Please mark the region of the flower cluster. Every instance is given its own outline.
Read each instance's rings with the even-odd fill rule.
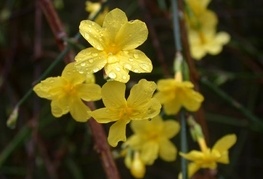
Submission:
[[[75,58],[75,62],[68,64],[63,71],[61,76],[47,78],[35,86],[34,90],[38,96],[51,100],[51,112],[56,118],[68,113],[78,122],[86,122],[91,116],[99,123],[113,123],[109,129],[108,142],[112,147],[116,147],[120,141],[124,142],[122,146],[122,153],[125,157],[125,164],[130,170],[132,175],[137,178],[143,178],[146,171],[145,165],[152,165],[158,157],[166,161],[176,161],[177,149],[171,140],[180,130],[179,123],[171,119],[162,119],[170,115],[175,115],[183,108],[190,112],[194,112],[199,109],[204,98],[200,93],[194,90],[194,85],[189,81],[183,80],[180,62],[176,69],[174,78],[162,79],[156,83],[142,79],[130,88],[126,88],[126,84],[130,79],[129,71],[136,73],[150,73],[153,68],[151,60],[141,51],[136,48],[146,41],[148,34],[148,30],[145,23],[139,20],[128,21],[126,14],[121,10],[117,8],[109,12],[106,8],[97,21],[85,20],[81,21],[79,28],[80,33],[92,46],[80,51]],[[194,58],[200,59],[207,53],[215,54],[220,52],[223,44],[229,40],[229,36],[225,33],[216,34],[215,30],[217,19],[214,13],[206,9],[209,0],[198,2],[191,0],[186,0],[193,14],[187,17],[191,46],[191,51]],[[198,141],[201,146],[202,151],[192,151],[188,154],[180,153],[182,157],[194,161],[189,166],[189,176],[192,176],[199,168],[216,168],[216,162],[228,163],[228,150],[235,142],[237,138],[233,135],[228,135],[217,142],[212,149],[207,148],[203,139],[199,137]],[[101,87],[95,83],[94,74],[102,69],[108,81]],[[94,18],[100,8],[100,4],[88,2],[86,10],[90,13],[89,18]],[[105,106],[91,111],[86,102],[101,100]],[[126,140],[126,126],[130,123],[133,134]],[[162,104],[164,113],[160,115]],[[125,94],[130,89],[129,96]],[[157,94],[154,93],[157,88]]]
[[[188,7],[188,11],[186,11],[186,19],[188,30],[188,35],[190,47],[191,55],[194,59],[199,60],[203,58],[207,53],[212,55],[216,55],[222,51],[222,46],[229,42],[230,36],[225,32],[216,32],[216,28],[218,21],[216,14],[212,11],[206,8],[211,0],[203,0],[199,1],[191,0],[185,0]]]

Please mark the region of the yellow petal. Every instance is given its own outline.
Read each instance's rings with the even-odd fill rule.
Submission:
[[[141,51],[136,49],[132,49],[134,50],[123,51],[119,53],[118,54],[118,58],[121,59],[119,63],[126,69],[135,73],[150,73],[152,70],[153,69],[151,60]]]
[[[228,150],[235,144],[237,139],[235,134],[228,134],[230,135],[226,135],[224,136],[215,143],[212,149],[212,150],[216,150],[220,153],[222,153]]]
[[[184,95],[185,99],[181,98],[181,100],[180,100],[185,108],[189,111],[194,112],[192,111],[196,111],[200,108],[202,101],[203,103],[204,98],[203,97],[200,93],[196,92],[192,89],[185,89],[184,91],[185,97]]]
[[[115,9],[109,12],[105,17],[103,24],[103,28],[105,28],[106,29],[107,37],[109,41],[114,42],[116,36],[118,32],[123,25],[128,22],[128,20],[126,14],[121,10],[117,8],[115,8]]]
[[[95,84],[81,84],[81,86],[80,84],[76,90],[78,93],[80,98],[86,101],[92,101],[101,99],[101,87],[99,85]]]
[[[94,48],[88,48],[79,52],[75,57],[75,66],[79,73],[85,73],[89,74],[97,72],[103,68],[107,62],[106,57],[104,53],[99,51]]]
[[[104,69],[105,69],[105,72],[108,77],[115,80],[116,81],[118,81],[124,83],[128,82],[130,78],[129,71],[123,67],[123,66],[118,63],[114,63],[110,64],[107,64]]]
[[[73,85],[82,83],[84,82],[86,77],[84,76],[86,75],[81,74],[77,71],[75,67],[75,63],[69,63],[64,69],[62,73],[61,77],[68,81]]]
[[[103,33],[101,26],[94,22],[89,20],[84,20],[80,22],[79,29],[80,33],[95,49],[99,50],[103,50],[104,48],[103,37],[102,33]]]
[[[46,98],[50,100],[51,100],[54,95],[53,93],[50,93],[50,91],[53,87],[54,88],[58,87],[58,85],[61,79],[61,77],[50,77],[42,81],[36,85],[35,85],[33,89],[36,94],[40,97],[42,98]]]
[[[77,99],[73,99],[71,104],[70,105],[70,111],[69,111],[71,115],[76,121],[81,122],[85,122],[90,118],[90,114],[89,116],[88,111],[90,111],[90,110],[80,99],[76,98]]]
[[[155,160],[157,159],[158,155],[159,147],[158,143],[152,142],[148,142],[144,144],[141,151],[141,158],[144,163],[148,165],[152,165]]]
[[[201,152],[196,150],[194,150],[190,151],[191,152],[184,154],[186,153],[179,153],[181,156],[189,160],[194,161],[202,160],[204,157],[204,153]]]
[[[138,109],[139,113],[140,113],[142,114],[140,115],[135,115],[130,118],[132,118],[136,120],[140,120],[144,119],[148,119],[152,118],[156,116],[160,113],[161,105],[159,101],[157,99],[153,98],[146,104],[148,105],[140,106],[142,107]],[[140,116],[141,116],[141,119],[140,118]]]
[[[100,109],[95,110],[91,112],[90,113],[91,116],[99,123],[108,123],[110,122],[119,120],[120,117],[118,111],[117,112],[115,111],[104,108],[100,108]]]
[[[167,139],[162,139],[159,144],[160,148],[159,150],[159,154],[162,159],[166,161],[174,161],[176,158],[177,150],[173,143],[171,142]]]
[[[140,135],[135,134],[131,136],[126,140],[128,141],[125,141],[125,145],[127,146],[131,146],[134,150],[140,150],[140,149],[143,145],[145,142]],[[136,121],[131,121],[134,122]]]
[[[60,117],[65,114],[69,112],[69,101],[65,98],[60,98],[62,99],[58,99],[52,100],[51,105],[51,111],[53,115],[53,116],[58,117]]]
[[[175,98],[171,100],[166,102],[166,103],[163,104],[164,110],[167,115],[177,114],[181,108],[182,106],[181,101],[177,100]]]
[[[150,101],[154,92],[156,88],[156,84],[154,82],[145,80],[146,79],[141,79],[138,83],[133,86],[130,91],[130,94],[127,100],[128,105],[131,106],[136,107],[143,106]]]
[[[148,31],[145,23],[139,20],[133,20],[135,21],[130,21],[124,24],[120,29],[116,37],[116,41],[118,45],[122,47],[123,50],[131,50],[136,48],[142,44],[146,40],[148,35]]]
[[[154,130],[155,131],[161,131],[163,128],[163,122],[160,116],[158,115],[151,120],[146,120],[132,121],[130,127],[131,125],[131,128],[135,134],[143,135],[147,135],[148,134]]]
[[[126,124],[129,123],[129,120],[119,120],[115,122],[110,128],[109,132],[108,141],[111,146],[116,147],[119,141],[126,141]]]
[[[169,139],[173,137],[179,132],[180,126],[178,122],[174,120],[165,120],[164,122],[164,126],[163,131],[164,135]]]
[[[102,88],[102,98],[104,105],[108,108],[118,109],[124,105],[126,105],[125,92],[126,87],[124,83],[122,83],[114,81],[109,81],[104,84]]]

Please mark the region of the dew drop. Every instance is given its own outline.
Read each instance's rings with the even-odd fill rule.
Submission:
[[[93,71],[95,73],[99,71],[99,69],[98,68],[94,68]]]
[[[86,65],[86,63],[84,62],[80,64],[80,66],[85,67]]]
[[[127,78],[127,76],[122,76],[122,77],[125,81]]]
[[[86,39],[89,39],[90,37],[90,35],[86,33],[85,36]]]
[[[93,58],[94,57],[98,56],[98,53],[92,53]]]
[[[114,68],[117,70],[115,71],[119,71],[118,72],[122,70],[118,67]]]
[[[125,64],[124,67],[125,68],[129,70],[131,70],[132,66],[129,64]]]
[[[109,75],[110,78],[115,79],[116,78],[116,74],[114,72],[110,72]]]
[[[79,73],[82,74],[85,72],[81,70],[80,69]]]
[[[133,62],[134,61],[131,57],[129,60],[129,61]]]
[[[93,63],[95,61],[92,59],[87,60],[90,62],[88,63]]]
[[[132,55],[135,57],[133,58],[139,58],[139,55],[137,54]]]
[[[148,71],[149,70],[149,66],[146,64],[141,64],[139,65],[143,70]]]
[[[136,73],[138,73],[140,71],[137,69],[132,70]]]

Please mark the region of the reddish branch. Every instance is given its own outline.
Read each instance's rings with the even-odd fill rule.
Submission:
[[[107,142],[105,133],[103,128],[102,125],[97,123],[94,119],[90,119],[88,123],[91,129],[95,144],[95,148],[98,153],[100,156],[104,170],[105,170],[107,178],[110,179],[119,179],[120,177],[109,146]],[[62,23],[56,12],[52,3],[50,0],[39,0],[40,4],[40,6],[51,28],[56,40],[57,44],[60,49],[64,49],[65,45],[63,39],[67,37],[66,33],[62,25]],[[89,103],[90,108],[94,111],[95,107],[93,103]],[[73,60],[70,57],[69,60],[65,61],[67,63]]]
[[[40,7],[44,14],[49,24],[55,38],[57,44],[60,50],[62,50],[65,48],[66,44],[63,40],[67,38],[67,35],[65,31],[61,21],[51,1],[49,0],[38,0],[39,2]],[[68,63],[73,59],[73,56],[70,52],[69,55],[65,58],[65,62]]]

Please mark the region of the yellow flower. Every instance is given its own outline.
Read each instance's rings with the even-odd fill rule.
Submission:
[[[140,151],[140,157],[143,162],[148,165],[152,165],[155,160],[160,156],[160,158],[166,161],[172,161],[176,159],[177,150],[173,143],[169,139],[173,138],[177,134],[179,130],[179,125],[176,121],[172,120],[167,120],[163,121],[159,115],[150,120],[142,121],[131,121],[131,127],[134,133],[123,145],[131,148],[136,151]]]
[[[195,59],[199,60],[205,56],[208,53],[212,55],[216,55],[220,53],[222,50],[223,45],[224,45],[230,41],[230,36],[226,32],[222,32],[216,33],[215,31],[211,30],[208,30],[204,31],[189,31],[188,33],[190,46],[191,56]]]
[[[135,152],[134,157],[134,158],[131,163],[130,170],[131,174],[136,178],[143,178],[146,172],[146,168],[145,165],[141,159],[140,156],[139,152]]]
[[[191,82],[187,81],[183,81],[180,79],[175,79],[172,78],[168,79],[162,79],[157,82],[157,90],[158,90],[155,96],[160,102],[163,105],[165,113],[169,115],[176,114],[177,114],[182,107],[184,107],[189,111],[193,112],[198,110],[201,104],[204,99],[202,95],[194,90],[193,88],[194,86]]]
[[[94,73],[104,68],[105,72],[108,77],[117,81],[126,83],[130,77],[128,73],[132,71],[136,73],[148,73],[152,71],[152,64],[149,58],[141,51],[136,49],[139,46],[146,40],[148,35],[148,31],[145,23],[139,20],[128,21],[128,20],[124,12],[119,9],[114,9],[108,13],[105,17],[102,27],[96,23],[92,21],[88,20],[83,20],[79,26],[81,35],[93,46],[89,48],[85,49],[78,53],[75,59],[77,63],[76,64],[77,69],[82,73]]]
[[[50,77],[36,85],[33,89],[39,97],[44,98],[51,100],[51,108],[52,114],[56,117],[60,117],[65,114],[69,112],[76,121],[83,122],[87,121],[91,117],[88,113],[90,110],[84,103],[82,100],[86,101],[90,101],[99,100],[101,97],[101,90],[100,86],[89,82],[95,81],[93,75],[87,77],[79,73],[75,68],[74,63],[70,63],[64,69],[61,76],[55,77]]]
[[[194,15],[198,15],[197,16],[201,14],[206,10],[207,10],[207,7],[211,0],[198,0],[200,1],[192,0],[185,0],[187,5],[189,6],[191,10],[194,14]]]
[[[225,136],[218,140],[212,148],[212,149],[209,148],[203,147],[202,151],[193,150],[186,154],[182,153],[180,153],[181,156],[191,161],[192,161],[188,166],[188,174],[189,178],[196,172],[201,168],[217,169],[217,163],[219,163],[228,164],[229,162],[228,150],[236,143],[236,135],[234,134],[228,134],[230,135],[225,135]],[[181,177],[180,173],[179,178]]]
[[[119,141],[126,141],[126,125],[132,120],[146,120],[154,117],[159,114],[161,106],[158,100],[152,97],[153,94],[156,88],[156,84],[154,82],[150,82],[144,79],[141,79],[138,84],[134,85],[131,89],[129,97],[125,100],[125,84],[115,81],[110,81],[103,85],[102,90],[102,98],[105,108],[98,109],[91,112],[91,116],[99,123],[107,123],[116,121],[110,128],[109,132],[108,141],[111,146],[116,146]]]

